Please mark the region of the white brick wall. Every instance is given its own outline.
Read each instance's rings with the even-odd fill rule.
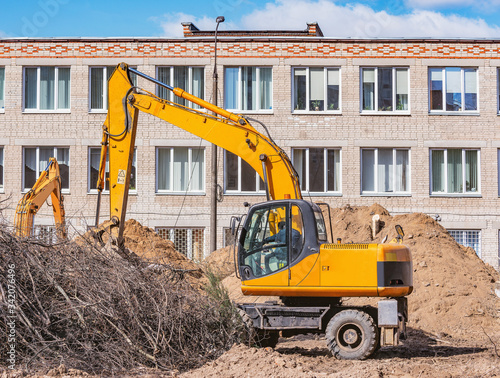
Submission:
[[[497,150],[500,146],[497,80],[499,42],[425,41],[332,41],[316,42],[271,40],[264,43],[273,48],[268,56],[258,56],[259,42],[239,41],[239,50],[231,49],[235,41],[220,41],[218,66],[219,78],[219,104],[223,104],[224,64],[256,64],[273,66],[273,115],[251,115],[266,123],[275,141],[290,153],[292,146],[318,146],[342,148],[342,196],[315,197],[335,207],[345,205],[370,205],[377,202],[394,214],[417,212],[440,215],[445,227],[481,229],[483,259],[498,269],[498,231],[500,227],[500,199],[498,195]],[[212,91],[213,53],[203,40],[151,41],[88,41],[0,40],[0,65],[6,67],[5,113],[0,113],[0,140],[4,145],[4,193],[0,195],[0,201],[12,196],[5,214],[12,223],[15,205],[21,194],[22,150],[23,146],[62,145],[70,147],[70,193],[65,196],[66,213],[72,225],[82,231],[85,223],[93,224],[97,195],[87,194],[88,146],[98,146],[105,114],[88,113],[89,65],[112,65],[124,60],[154,78],[156,65],[205,64],[205,97],[210,101]],[[148,115],[141,114],[137,136],[137,193],[129,199],[128,215],[150,227],[161,226],[187,225],[206,228],[205,249],[209,243],[210,173],[211,155],[208,146],[205,157],[206,171],[206,195],[155,195],[155,147],[164,140],[190,140],[193,146],[199,146],[199,140],[186,132]],[[430,197],[429,192],[429,147],[434,145],[457,147],[479,146],[481,159],[481,196],[477,198]],[[360,148],[369,146],[374,147],[409,147],[411,151],[411,197],[360,196]],[[429,115],[427,79],[429,66],[452,66],[478,66],[479,88],[479,115]],[[340,66],[342,75],[342,111],[341,115],[291,114],[291,68],[296,65]],[[390,66],[396,64],[410,67],[410,115],[360,115],[360,66]],[[67,114],[22,114],[23,84],[23,66],[71,64],[71,112]],[[264,200],[263,196],[226,195],[219,205],[218,228],[218,245],[222,246],[223,228],[228,226],[231,215],[244,213],[243,201],[257,202]],[[51,218],[51,209],[46,206],[39,212],[39,219],[45,223]],[[103,196],[101,221],[109,214],[107,196]],[[219,184],[223,183],[222,150],[219,149]],[[106,49],[115,45],[123,46],[123,57]],[[139,85],[154,93],[154,86],[139,79]],[[60,59],[48,50],[60,44]],[[154,53],[144,54],[146,44],[157,49]],[[485,51],[476,56],[477,46],[486,47]],[[290,48],[290,44],[297,44],[306,49]],[[376,50],[381,44],[389,46],[382,51]]]

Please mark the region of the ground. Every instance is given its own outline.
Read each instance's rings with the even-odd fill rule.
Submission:
[[[373,377],[500,377],[500,356],[496,355],[493,343],[483,344],[470,340],[451,339],[437,340],[417,330],[410,330],[408,339],[402,346],[382,348],[371,358],[364,361],[346,361],[338,360],[331,356],[326,346],[326,341],[322,335],[302,335],[286,339],[282,338],[274,350],[270,348],[264,349],[250,348],[243,345],[236,345],[218,359],[198,369],[179,375],[184,378],[193,377],[215,377],[220,378],[253,377],[340,377],[344,378]],[[500,331],[497,337],[497,351],[500,352]]]

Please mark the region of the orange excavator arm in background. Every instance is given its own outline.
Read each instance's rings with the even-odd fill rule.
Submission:
[[[265,183],[268,199],[302,199],[298,176],[288,156],[270,137],[259,132],[249,123],[249,119],[229,112],[186,92],[179,88],[173,88],[121,63],[114,71],[108,82],[108,113],[103,129],[100,170],[98,185],[99,198],[105,183],[105,173],[106,157],[109,152],[110,221],[119,228],[111,232],[119,244],[122,239],[127,203],[128,193],[139,111],[151,114],[171,124],[183,129],[240,157],[245,161],[258,173]],[[161,99],[150,93],[133,86],[130,77],[131,72],[170,90],[177,96],[200,106],[201,110],[192,109]],[[96,221],[97,226],[100,203],[98,198]],[[216,114],[211,115],[207,110]]]
[[[63,202],[63,197],[61,191],[61,182],[59,166],[55,158],[50,158],[48,166],[41,174],[33,186],[22,198],[17,205],[14,224],[16,236],[27,237],[31,236],[33,228],[34,218],[36,214],[45,201],[51,196],[53,211],[58,238],[66,238],[65,218],[65,214]]]

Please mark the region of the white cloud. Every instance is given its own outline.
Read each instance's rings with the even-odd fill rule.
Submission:
[[[500,0],[405,0],[406,5],[411,8],[416,9],[429,9],[444,8],[446,7],[450,9],[462,7],[472,7],[479,8],[483,10],[494,8],[498,7],[500,4]]]
[[[199,17],[184,13],[178,12],[180,13],[168,13],[158,17],[151,17],[151,20],[159,24],[163,32],[161,36],[172,37],[183,37],[183,31],[182,22],[192,22],[199,30],[214,30],[216,26],[215,18],[210,18],[206,16]],[[226,22],[220,24],[219,30],[238,29],[234,23],[226,21]]]
[[[384,11],[375,11],[366,5],[356,4],[338,5],[332,0],[278,0],[273,3],[267,3],[264,9],[257,10],[247,15],[243,16],[241,24],[244,29],[305,29],[306,22],[317,21],[325,36],[334,37],[359,37],[363,38],[386,37],[419,37],[448,38],[459,37],[482,38],[497,38],[500,34],[500,28],[496,26],[490,26],[482,19],[472,19],[455,15],[445,15],[432,11],[416,10],[409,14],[391,15]]]
[[[307,22],[318,22],[321,29],[326,37],[382,38],[386,37],[391,38],[496,38],[500,35],[500,27],[493,25],[489,25],[482,19],[477,19],[456,15],[448,15],[436,11],[415,9],[409,13],[399,14],[405,9],[403,3],[397,2],[399,8],[396,15],[390,14],[385,11],[376,11],[368,6],[357,3],[342,5],[337,4],[334,0],[277,0],[266,3],[264,7],[243,15],[240,20],[229,20],[220,25],[220,30],[305,30]],[[172,13],[151,18],[161,26],[164,36],[182,37],[183,33],[181,22],[192,22],[201,30],[214,30],[216,24],[215,20],[206,16],[198,17],[191,14],[181,13]],[[432,0],[435,3],[466,3],[470,0]],[[430,0],[411,0],[412,3],[430,3]],[[499,4],[500,0],[481,0]]]

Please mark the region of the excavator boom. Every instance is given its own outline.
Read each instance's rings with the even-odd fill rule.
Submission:
[[[182,90],[164,84],[122,63],[118,65],[109,80],[108,114],[103,127],[103,146],[101,152],[100,175],[98,182],[98,191],[102,192],[105,181],[106,148],[109,155],[109,187],[113,193],[110,197],[110,217],[112,222],[119,225],[118,232],[115,236],[118,242],[122,239],[127,203],[128,193],[139,111],[153,115],[231,152],[242,158],[259,174],[266,184],[267,199],[301,198],[301,194],[298,176],[288,156],[271,138],[257,131],[244,117],[228,112]],[[148,92],[133,86],[130,77],[131,73],[135,74],[171,90],[174,94],[199,106],[201,110],[188,108],[160,98]],[[209,115],[208,111],[215,113]]]
[[[65,218],[65,214],[63,202],[63,197],[61,191],[61,182],[59,166],[55,158],[50,158],[48,166],[41,174],[33,186],[22,198],[17,205],[15,219],[15,232],[17,236],[24,237],[29,237],[32,233],[35,215],[46,200],[51,197],[53,211],[58,238],[66,238]]]

